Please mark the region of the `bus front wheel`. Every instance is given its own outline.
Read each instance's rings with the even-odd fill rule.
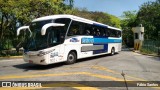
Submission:
[[[71,64],[75,63],[75,62],[77,58],[76,54],[74,53],[76,52],[70,52],[68,55],[67,59],[66,64]]]

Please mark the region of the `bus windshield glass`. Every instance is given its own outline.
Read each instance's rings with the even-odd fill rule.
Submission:
[[[23,48],[28,51],[28,50],[31,51],[41,50],[47,48],[55,46],[60,44],[64,42],[65,34],[66,33],[69,22],[70,21],[66,22],[66,19],[57,19],[55,20],[46,20],[34,22],[31,23],[30,26],[29,25],[31,32],[32,30],[32,35],[31,37],[27,36],[26,37],[25,41],[24,42]],[[52,22],[57,23],[61,23],[66,25],[64,26],[49,27],[46,31],[46,34],[45,35],[41,35],[41,30],[44,25],[48,23],[54,23]]]

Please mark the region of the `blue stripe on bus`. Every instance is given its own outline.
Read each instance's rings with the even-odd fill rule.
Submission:
[[[97,43],[101,44],[100,43],[102,44],[109,43],[121,43],[122,41],[122,39],[114,39],[102,38],[94,38],[94,42],[95,44]]]

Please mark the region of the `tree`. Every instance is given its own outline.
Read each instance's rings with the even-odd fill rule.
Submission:
[[[133,32],[131,31],[132,27],[135,27],[136,25],[137,12],[135,11],[126,11],[124,12],[123,13],[121,23],[122,31],[123,29],[123,37],[122,35],[123,39],[123,44],[124,44],[130,47],[133,47],[134,43],[133,40],[134,42],[133,37]]]
[[[0,47],[7,49],[11,48],[12,47],[8,47],[13,45],[13,43],[17,42],[17,37],[15,37],[16,35],[16,28],[17,30],[16,24],[19,23],[22,27],[22,25],[29,24],[29,22],[35,18],[36,18],[48,15],[60,14],[67,13],[71,13],[71,8],[73,5],[73,0],[0,0],[0,45],[1,43]],[[68,5],[67,5],[63,2],[68,1],[71,3]],[[14,44],[14,48],[15,46],[17,44]],[[6,48],[6,44],[8,45]]]
[[[74,9],[72,14],[78,16],[88,19],[99,22],[105,24],[115,27],[120,28],[120,19],[115,16],[111,15],[107,13],[101,12],[99,12],[95,11],[97,12],[89,11],[85,8],[81,9],[74,8],[76,9]]]
[[[158,31],[160,31],[160,0],[156,0],[158,1],[152,2],[150,1],[143,4],[141,6],[137,16],[136,22],[143,24],[143,25],[145,28],[145,32],[144,36],[145,34],[145,39],[149,39],[156,40],[158,39]]]

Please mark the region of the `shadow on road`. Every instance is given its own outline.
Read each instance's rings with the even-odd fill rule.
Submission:
[[[66,65],[63,61],[62,63],[59,63],[47,65],[39,65],[27,63],[17,65],[13,65],[13,67],[21,69],[24,69],[24,71],[35,70],[45,70],[53,68],[56,68]],[[104,55],[96,56],[82,59],[78,59],[76,63],[81,63],[87,61],[94,60],[106,57],[107,55],[107,57],[111,55],[107,54],[106,54]],[[118,53],[114,54],[117,55],[117,54]]]
[[[76,63],[80,63],[86,61],[94,60],[106,57],[110,56],[112,55],[106,54],[98,56],[97,56],[85,58],[82,59],[78,59]],[[119,53],[114,54],[117,55]]]
[[[28,63],[23,63],[25,64],[13,65],[13,67],[21,69],[24,69],[24,71],[33,70],[44,70],[53,68],[57,68],[66,64],[62,63],[60,63],[47,65],[40,65]]]

